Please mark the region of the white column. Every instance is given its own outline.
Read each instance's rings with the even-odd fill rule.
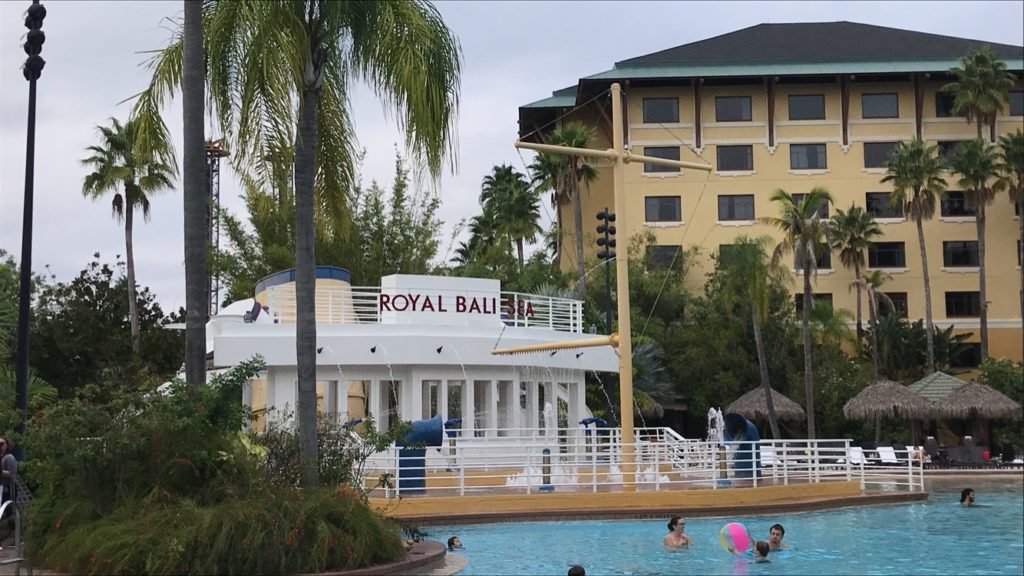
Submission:
[[[367,416],[373,419],[378,429],[382,430],[386,429],[384,420],[383,411],[381,407],[381,393],[382,381],[373,377],[370,381],[367,402]]]
[[[525,427],[535,431],[538,427],[538,412],[539,382],[534,381],[526,382],[527,404],[525,411],[526,418]]]
[[[422,388],[423,382],[411,372],[410,372],[402,382],[402,401],[401,410],[403,414],[403,419],[410,421],[421,420],[423,417],[423,399]]]
[[[475,421],[476,411],[474,381],[468,380],[463,383],[462,398],[462,426],[463,430],[467,431],[465,435],[469,437],[473,436],[472,431],[475,430]]]
[[[508,428],[515,430],[522,427],[521,417],[520,394],[520,382],[517,377],[508,383],[509,387],[508,402],[506,406],[507,417],[506,420]],[[509,434],[515,436],[520,433],[516,431]]]
[[[439,380],[437,393],[438,403],[437,411],[441,416],[442,422],[449,420],[448,411],[448,395],[447,380],[443,378]]]
[[[485,416],[486,428],[493,430],[488,434],[496,436],[498,432],[494,431],[498,426],[498,381],[492,379],[487,385],[487,412]]]

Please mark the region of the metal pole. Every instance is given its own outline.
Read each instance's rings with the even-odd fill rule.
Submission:
[[[610,283],[610,277],[609,258],[604,258],[605,286],[606,297],[605,301],[606,307],[606,333],[612,334],[612,307]],[[605,222],[606,227],[604,235],[606,243],[605,249],[610,256],[611,252],[608,242],[610,235],[607,226],[609,225],[607,219]],[[607,207],[605,207],[605,214],[609,213]]]

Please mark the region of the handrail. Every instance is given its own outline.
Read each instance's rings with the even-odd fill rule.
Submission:
[[[8,507],[13,505],[15,524],[14,535],[15,543],[14,547],[15,553],[13,558],[4,559],[0,559],[0,565],[17,564],[16,570],[16,574],[20,572],[20,565],[25,560],[22,553],[21,518],[20,506],[12,499],[5,502],[0,506],[0,518],[3,518]],[[32,572],[30,564],[29,569],[29,575],[31,576]]]

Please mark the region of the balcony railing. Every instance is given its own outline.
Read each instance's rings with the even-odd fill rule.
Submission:
[[[487,302],[473,314],[459,313],[450,301],[446,311],[436,311],[436,300],[432,301],[433,307],[424,307],[422,300],[414,310],[400,310],[393,304],[391,310],[381,311],[381,295],[406,293],[407,288],[394,291],[377,287],[319,286],[316,293],[317,322],[323,324],[363,324],[404,323],[398,319],[405,313],[430,314],[441,320],[434,320],[429,323],[440,325],[460,325],[479,324],[480,318],[493,317],[496,326],[502,324],[514,327],[541,328],[564,332],[583,333],[582,301],[572,299],[503,291],[496,300],[492,296],[480,297]],[[295,324],[295,295],[293,283],[267,288],[267,308],[275,323]],[[466,291],[452,291],[451,300]],[[402,301],[403,308],[409,303]]]

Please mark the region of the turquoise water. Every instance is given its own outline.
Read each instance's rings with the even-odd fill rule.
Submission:
[[[584,566],[588,575],[612,574],[653,575],[722,574],[752,576],[783,574],[1024,574],[1024,500],[1021,482],[997,483],[972,482],[932,486],[929,501],[900,505],[873,506],[820,512],[721,518],[687,518],[686,532],[694,542],[687,550],[667,550],[661,543],[668,519],[508,523],[423,527],[433,540],[445,541],[451,535],[460,535],[468,565],[458,574],[565,574],[572,563]],[[769,528],[775,521],[785,525],[788,550],[770,553],[770,563],[753,563],[747,558],[730,555],[718,545],[718,531],[729,521],[742,522],[757,539],[767,539]],[[958,506],[959,489],[969,485],[977,491],[977,502],[989,507],[965,508]]]

